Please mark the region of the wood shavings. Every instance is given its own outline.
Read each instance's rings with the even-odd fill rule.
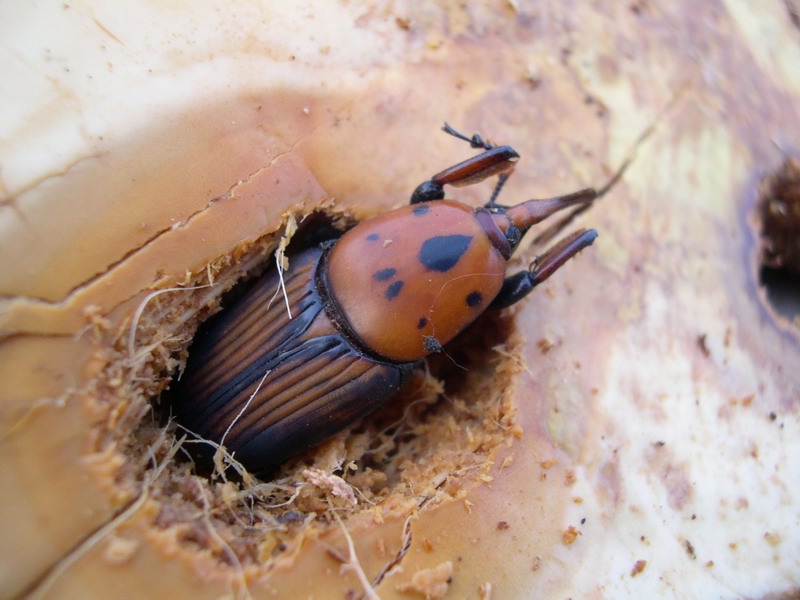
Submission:
[[[570,545],[574,543],[578,537],[583,534],[573,526],[569,526],[566,531],[562,535],[562,542],[566,545]]]
[[[283,272],[289,269],[289,260],[285,253],[291,239],[296,232],[298,227],[297,221],[294,214],[289,214],[287,218],[285,227],[277,248],[274,253],[277,272],[279,277],[280,285],[273,296],[270,300],[270,305],[282,290],[288,315],[290,319],[292,318],[291,307],[290,307],[283,277]]]
[[[335,525],[337,516],[346,527],[348,519],[361,514],[377,526],[391,513],[406,517],[400,559],[410,547],[412,522],[418,511],[447,501],[464,502],[465,510],[472,511],[468,490],[491,481],[495,448],[512,443],[514,414],[507,383],[519,368],[516,344],[496,342],[507,328],[488,326],[463,342],[470,354],[469,371],[425,367],[401,405],[338,435],[301,459],[283,465],[268,482],[255,479],[224,447],[227,431],[219,443],[204,439],[164,418],[164,404],[148,403],[170,384],[165,372],[179,378],[189,342],[200,322],[220,310],[222,296],[239,281],[257,276],[265,269],[289,269],[289,243],[304,215],[283,214],[284,229],[266,235],[260,240],[247,240],[230,255],[205,264],[201,272],[188,271],[181,280],[163,278],[142,293],[129,318],[115,330],[98,308],[88,312],[85,334],[112,341],[113,347],[97,355],[95,371],[102,376],[102,390],[88,406],[96,413],[92,418],[106,423],[109,432],[94,456],[93,469],[115,474],[133,464],[146,469],[150,458],[144,447],[158,434],[168,441],[190,433],[181,452],[193,460],[199,455],[186,449],[208,446],[200,455],[208,458],[209,477],[197,477],[199,462],[177,461],[153,490],[151,498],[158,506],[154,527],[174,531],[178,542],[185,547],[206,551],[221,568],[232,572],[237,585],[232,594],[247,595],[247,581],[242,574],[255,564],[266,564],[279,558],[290,561],[305,539],[314,538]],[[119,432],[128,432],[141,421],[141,426],[132,436],[135,460],[126,462],[113,442]],[[115,563],[134,558],[137,548],[125,541],[108,545],[108,560]],[[252,410],[253,400],[228,419],[230,428]],[[402,569],[389,548],[382,548],[393,574]],[[147,411],[154,410],[156,419],[142,420]],[[487,348],[503,348],[486,359]],[[340,215],[343,229],[353,221]],[[324,214],[336,226],[337,214]],[[433,552],[433,542],[426,542],[426,551]],[[464,386],[453,394],[453,382]],[[490,322],[504,322],[502,316]]]
[[[145,506],[151,496],[151,489],[161,476],[178,451],[183,440],[173,444],[160,464],[155,464],[153,470],[145,480],[140,495],[114,518],[83,541],[55,564],[53,568],[38,582],[27,597],[35,599],[45,598],[55,582],[93,548],[115,532],[115,530]]]
[[[493,588],[492,584],[489,582],[485,582],[479,586],[479,600],[491,600]]]
[[[108,536],[106,542],[106,546],[103,557],[107,563],[114,565],[121,565],[130,561],[138,549],[140,544],[138,540],[127,538],[113,533]]]
[[[334,516],[342,531],[347,543],[349,560],[346,564],[342,565],[342,569],[350,569],[355,572],[364,590],[366,597],[372,600],[380,600],[366,576],[356,554],[355,547],[351,536],[338,514],[334,513]]]
[[[428,600],[438,600],[445,597],[452,581],[453,565],[452,561],[446,561],[435,567],[418,571],[413,575],[410,582],[401,583],[396,586],[396,589],[401,592],[412,592],[423,596]]]
[[[643,572],[647,565],[647,561],[643,560],[638,560],[634,565],[631,571],[631,577],[635,577],[639,574]]]
[[[357,502],[353,488],[339,476],[326,473],[319,469],[304,469],[303,475],[308,483],[324,491],[328,491],[335,497],[341,498],[354,507]]]
[[[163,294],[174,292],[188,292],[212,287],[212,283],[203,285],[188,287],[175,287],[158,290],[147,295],[142,301],[134,314],[132,323],[129,334],[128,347],[128,355],[133,359],[136,352],[136,335],[140,320],[148,304],[155,298]]]

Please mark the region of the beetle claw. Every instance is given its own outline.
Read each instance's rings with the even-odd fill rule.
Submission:
[[[495,147],[494,145],[484,139],[479,133],[475,133],[472,137],[468,137],[460,133],[453,128],[445,121],[442,130],[452,136],[467,142],[474,148],[482,148],[486,150],[490,150]]]

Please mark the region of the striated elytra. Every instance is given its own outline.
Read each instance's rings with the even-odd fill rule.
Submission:
[[[487,309],[507,307],[518,301],[596,238],[595,230],[580,230],[566,237],[537,258],[529,269],[506,278],[506,265],[524,233],[537,222],[566,207],[592,202],[597,193],[590,189],[546,200],[530,200],[508,208],[495,203],[496,197],[519,157],[510,146],[494,146],[477,135],[467,138],[445,124],[445,131],[484,152],[441,172],[419,186],[412,195],[410,205],[366,220],[336,239],[293,255],[283,280],[292,314],[291,319],[282,302],[270,302],[279,280],[276,271],[266,273],[251,288],[203,326],[191,346],[185,372],[172,388],[173,410],[178,423],[201,437],[223,444],[234,457],[254,473],[264,473],[379,408],[399,392],[426,355],[437,352]],[[469,185],[497,174],[500,180],[487,205],[478,209],[444,198],[444,185]]]

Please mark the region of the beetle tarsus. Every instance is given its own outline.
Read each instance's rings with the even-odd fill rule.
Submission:
[[[487,141],[478,133],[473,134],[473,136],[468,137],[454,129],[449,124],[445,122],[442,128],[444,132],[452,136],[467,142],[474,148],[482,148],[486,150],[490,150],[496,146]]]
[[[487,206],[493,208],[497,207],[494,202],[508,177],[509,173],[514,167],[519,158],[519,154],[510,146],[496,146],[483,139],[478,133],[469,138],[461,134],[445,123],[443,130],[449,134],[468,142],[474,148],[483,148],[484,152],[443,170],[418,186],[413,193],[410,200],[410,204],[439,200],[444,199],[444,185],[451,185],[459,187],[475,184],[495,175],[501,176]]]
[[[444,185],[450,185],[460,187],[475,184],[497,174],[503,174],[513,168],[519,157],[516,151],[509,146],[499,146],[450,167],[436,174],[429,180],[419,185],[412,194],[410,204],[444,199]]]
[[[577,231],[563,239],[550,248],[543,254],[535,259],[529,268],[505,279],[502,288],[490,307],[496,309],[508,307],[523,299],[538,285],[547,279],[569,260],[582,250],[592,244],[597,237],[597,233],[594,229],[584,230]]]
[[[444,185],[451,185],[459,187],[475,184],[494,175],[501,174],[511,170],[519,158],[517,152],[509,146],[502,146],[493,148],[450,167],[433,176],[430,180],[419,185],[411,196],[410,204],[444,199]]]

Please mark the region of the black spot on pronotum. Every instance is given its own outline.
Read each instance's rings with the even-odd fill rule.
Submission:
[[[443,347],[439,341],[435,336],[425,336],[423,342],[423,346],[424,350],[428,353],[432,353],[441,352],[443,349]]]
[[[386,291],[386,298],[390,300],[396,297],[400,292],[404,284],[403,280],[398,280],[389,285]]]
[[[416,216],[421,216],[425,214],[429,211],[429,206],[425,205],[419,205],[421,206],[417,206],[412,209],[412,213]]]
[[[472,236],[458,235],[449,235],[445,236],[436,236],[428,239],[423,243],[418,256],[419,260],[427,269],[440,272],[446,272],[453,268],[466,251],[472,239]]]
[[[479,291],[474,291],[467,295],[466,299],[466,303],[468,307],[473,308],[481,304],[483,299]]]
[[[366,236],[366,239],[369,241],[376,241],[379,239],[379,235],[377,233],[373,233]]]
[[[417,329],[422,329],[426,326],[428,321],[426,317],[421,317],[418,322],[417,325]]]
[[[373,278],[377,281],[385,281],[392,278],[396,273],[396,269],[392,268],[387,268],[378,271],[373,274]]]

